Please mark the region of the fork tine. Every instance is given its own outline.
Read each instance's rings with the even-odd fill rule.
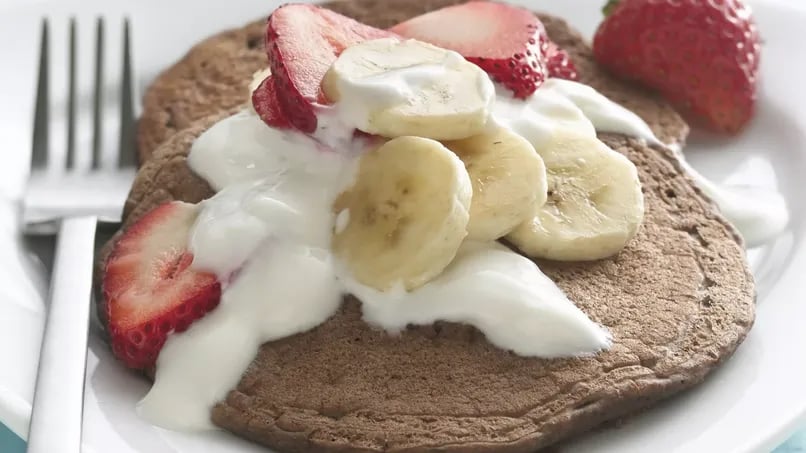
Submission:
[[[49,28],[47,18],[43,18],[41,28],[39,69],[37,85],[31,158],[31,169],[42,169],[47,165],[48,157],[48,127],[49,117],[48,113],[49,95],[48,77],[49,49]]]
[[[77,48],[76,42],[77,38],[76,21],[74,17],[70,19],[69,30],[68,85],[67,122],[67,146],[66,167],[71,170],[75,165],[75,157],[76,101],[76,70]]]
[[[101,162],[101,149],[103,136],[102,117],[104,79],[103,81],[104,61],[104,24],[103,20],[100,16],[96,21],[95,58],[94,91],[93,104],[93,120],[92,127],[93,131],[91,168],[96,169],[100,168]]]
[[[130,20],[126,16],[123,23],[123,50],[121,96],[120,127],[120,141],[118,149],[118,164],[119,168],[123,168],[134,167],[136,164],[134,139],[135,122],[134,118],[133,77],[131,42]]]

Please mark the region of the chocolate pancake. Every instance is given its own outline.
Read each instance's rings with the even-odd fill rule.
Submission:
[[[593,357],[550,360],[521,357],[490,345],[479,331],[469,326],[447,323],[408,328],[401,335],[391,336],[362,322],[359,302],[349,297],[331,319],[309,332],[264,344],[234,390],[212,410],[212,421],[220,427],[282,452],[530,452],[642,408],[698,383],[733,352],[750,329],[754,318],[754,287],[738,234],[687,176],[672,151],[618,135],[602,134],[601,139],[636,163],[645,193],[646,218],[636,238],[617,256],[596,262],[568,263],[537,261],[539,265],[591,319],[607,327],[615,337],[612,349]],[[259,46],[249,47],[262,32],[262,22],[208,39],[160,77],[146,96],[146,108],[140,131],[141,152],[154,155],[140,168],[125,210],[127,225],[162,202],[173,200],[197,202],[214,194],[208,185],[187,167],[186,157],[194,138],[247,100],[247,85],[253,72],[265,65]],[[683,142],[688,128],[664,102],[606,76],[593,62],[589,47],[561,20],[541,15],[553,40],[570,51],[584,81],[641,115],[665,142]],[[456,0],[424,1],[360,1],[335,2],[328,7],[372,25],[384,27]]]

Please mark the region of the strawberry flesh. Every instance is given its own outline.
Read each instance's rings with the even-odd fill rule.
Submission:
[[[404,37],[416,39],[457,52],[486,71],[494,81],[501,83],[512,91],[517,98],[525,98],[532,94],[546,79],[546,54],[550,45],[543,25],[533,13],[525,9],[500,3],[481,1],[472,1],[467,3],[440,9],[414,18],[394,26],[390,30]]]
[[[549,45],[546,57],[547,61],[547,69],[549,77],[553,77],[558,78],[575,81],[579,80],[579,74],[577,68],[571,60],[569,54],[564,50],[551,41]]]
[[[314,107],[316,103],[324,104],[328,102],[321,90],[320,86],[326,72],[344,49],[352,45],[368,40],[396,36],[392,33],[366,25],[332,11],[311,4],[287,4],[275,10],[268,20],[265,40],[271,71],[275,80],[279,103],[290,123],[303,132],[312,133],[316,130],[317,120]]]
[[[639,82],[658,91],[691,120],[717,132],[737,133],[749,122],[755,111],[757,78],[760,52],[760,38],[749,8],[740,0],[691,0],[684,2],[669,0],[648,1],[642,0],[623,0],[609,4],[608,16],[598,29],[594,41],[594,55],[597,61],[619,77]]]
[[[290,128],[291,124],[288,120],[279,102],[277,90],[274,77],[270,75],[258,86],[252,94],[252,104],[259,117],[268,125],[274,128],[285,129]]]
[[[195,205],[172,201],[157,207],[128,229],[116,244],[107,262],[102,286],[106,307],[106,316],[113,353],[130,368],[148,369],[154,366],[158,355],[169,334],[184,331],[195,321],[217,306],[221,295],[221,286],[214,275],[191,269],[193,256],[187,249],[190,230],[198,213]]]

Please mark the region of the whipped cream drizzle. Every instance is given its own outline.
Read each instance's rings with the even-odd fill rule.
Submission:
[[[330,209],[333,199],[351,183],[357,156],[365,145],[345,132],[345,125],[357,120],[339,115],[346,108],[338,106],[320,116],[320,128],[314,136],[321,143],[340,146],[339,153],[322,151],[314,140],[293,132],[268,129],[250,109],[220,122],[195,141],[188,164],[220,192],[201,206],[202,211],[192,233],[191,244],[195,267],[215,272],[225,284],[220,306],[183,333],[170,336],[159,356],[154,386],[139,406],[140,413],[156,425],[181,430],[210,429],[209,410],[235,386],[262,343],[309,330],[334,314],[344,293],[354,293],[363,303],[364,320],[393,333],[410,324],[429,324],[439,320],[461,322],[476,326],[497,346],[525,356],[556,357],[592,353],[610,346],[608,333],[588,319],[533,262],[495,243],[465,242],[453,263],[435,280],[412,292],[397,290],[383,293],[357,283],[329,253],[330,234],[338,223]],[[500,91],[492,111],[493,121],[515,130],[537,147],[546,142],[556,128],[570,128],[589,135],[601,131],[620,133],[659,143],[645,122],[592,89],[578,83],[551,79],[524,103]],[[429,70],[419,74],[439,74]]]

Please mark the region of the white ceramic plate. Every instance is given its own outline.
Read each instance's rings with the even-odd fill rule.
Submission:
[[[609,429],[574,440],[567,448],[574,451],[621,452],[665,451],[688,452],[718,451],[766,452],[786,438],[806,415],[806,362],[801,359],[806,348],[806,304],[802,303],[806,285],[806,250],[804,246],[806,203],[799,190],[806,167],[806,90],[802,81],[806,70],[806,57],[800,37],[806,20],[806,8],[797,0],[753,0],[765,44],[762,62],[763,86],[758,117],[745,135],[731,141],[692,136],[687,152],[693,165],[717,181],[731,180],[780,188],[793,211],[790,229],[774,243],[748,253],[758,282],[758,315],[755,327],[736,355],[701,386],[651,410],[618,429]],[[265,0],[187,1],[31,1],[15,6],[0,1],[0,56],[4,60],[0,76],[0,130],[4,146],[4,161],[0,169],[0,364],[0,420],[25,437],[43,318],[41,277],[15,239],[15,199],[19,196],[25,176],[30,132],[39,18],[46,13],[52,17],[52,37],[64,36],[64,22],[71,13],[79,18],[80,30],[91,30],[91,22],[98,13],[114,19],[125,13],[133,18],[137,80],[140,87],[202,37],[268,13],[280,2]],[[117,365],[98,336],[93,335],[90,347],[84,429],[87,451],[126,453],[260,452],[265,450],[221,432],[192,435],[171,432],[152,427],[135,416],[134,404],[147,390],[146,382]],[[590,37],[600,17],[599,5],[587,0],[521,2],[564,17]],[[81,49],[91,49],[88,32],[81,35]],[[113,35],[118,29],[114,20],[107,30]]]

